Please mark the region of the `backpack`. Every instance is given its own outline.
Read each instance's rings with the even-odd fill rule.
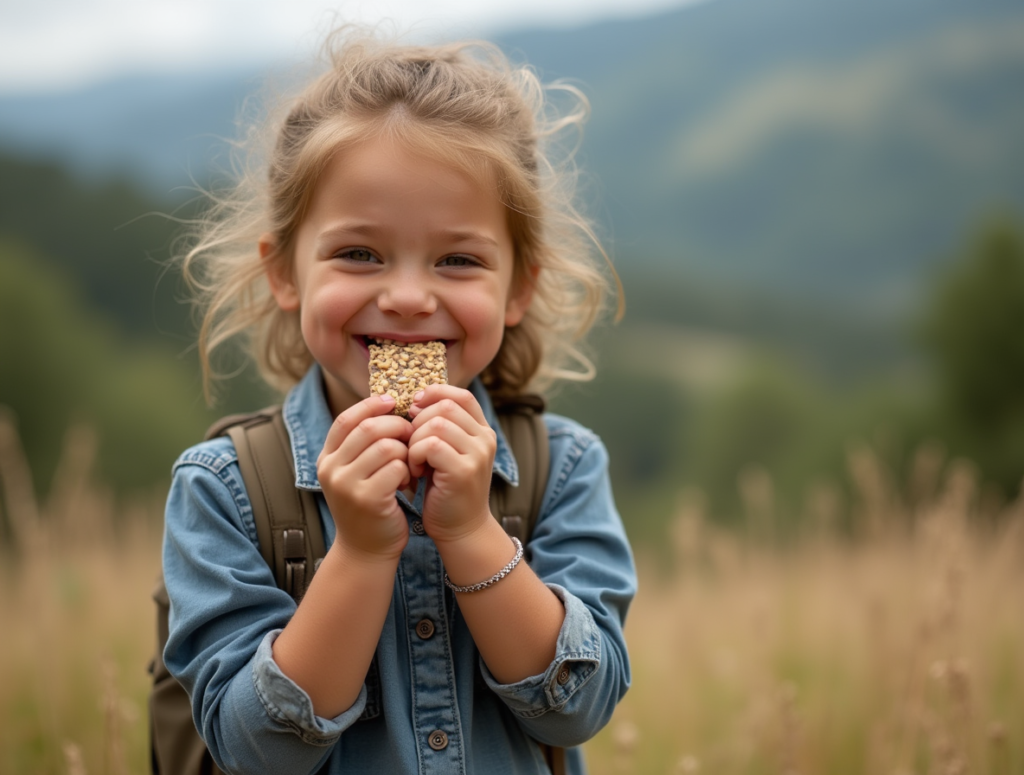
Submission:
[[[299,602],[326,551],[318,507],[313,492],[295,488],[293,459],[280,405],[255,412],[224,417],[209,428],[204,439],[228,435],[236,448],[240,470],[252,507],[261,555],[274,572],[277,585]],[[152,596],[157,606],[157,649],[148,669],[153,678],[149,701],[151,767],[153,775],[222,775],[194,726],[189,696],[164,665],[162,655],[168,636],[170,603],[161,573]],[[545,401],[537,395],[526,395],[494,402],[499,421],[515,457],[520,472],[520,486],[512,487],[499,477],[492,477],[490,508],[507,533],[526,544],[540,512],[550,461],[547,432],[542,416]],[[564,775],[564,749],[539,744],[553,775]],[[372,662],[371,673],[375,672],[376,660]]]

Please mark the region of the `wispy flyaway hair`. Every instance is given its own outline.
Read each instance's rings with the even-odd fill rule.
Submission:
[[[589,111],[585,96],[569,84],[544,87],[529,67],[514,67],[496,46],[480,42],[430,46],[401,45],[352,28],[342,28],[329,37],[323,50],[327,68],[290,102],[263,134],[254,131],[242,147],[251,157],[228,195],[212,195],[205,216],[196,222],[182,264],[202,314],[198,345],[208,397],[212,381],[218,377],[211,357],[215,350],[243,335],[264,379],[282,391],[301,379],[313,360],[301,337],[298,313],[281,311],[271,295],[257,246],[261,235],[271,234],[276,248],[265,260],[291,272],[295,234],[321,174],[334,156],[372,137],[386,137],[470,175],[497,180],[499,197],[506,207],[515,254],[514,283],[535,283],[533,301],[521,324],[507,329],[499,352],[481,376],[493,394],[516,394],[527,388],[542,390],[558,379],[590,379],[594,368],[580,346],[601,312],[613,285],[623,306],[617,278],[590,225],[574,205],[577,174],[565,133],[580,129]],[[570,108],[559,114],[549,98],[554,94]]]

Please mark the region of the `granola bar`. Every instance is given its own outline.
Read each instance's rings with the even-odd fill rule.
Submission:
[[[446,346],[440,341],[419,342],[406,344],[388,340],[380,340],[375,344],[370,344],[369,383],[371,393],[378,395],[389,394],[397,401],[392,413],[407,417],[415,393],[433,384],[447,384]]]

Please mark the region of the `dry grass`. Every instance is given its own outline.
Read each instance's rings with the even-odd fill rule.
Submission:
[[[859,486],[857,537],[840,541],[828,527],[840,505],[827,489],[811,493],[808,521],[820,529],[784,549],[772,549],[772,483],[758,470],[744,472],[740,485],[749,506],[751,528],[743,538],[717,531],[702,516],[697,499],[682,498],[670,531],[676,562],[667,576],[642,561],[642,590],[627,622],[635,682],[609,728],[587,747],[594,775],[618,773],[736,773],[915,775],[1002,774],[1024,773],[1024,502],[988,514],[979,504],[968,468],[945,463],[926,448],[906,488],[898,488],[866,449],[851,455],[851,478]],[[64,461],[49,500],[37,505],[10,421],[0,414],[0,491],[13,546],[5,548],[0,586],[0,620],[8,623],[0,647],[0,773],[147,773],[145,706],[154,614],[149,595],[158,564],[159,498],[140,505],[117,504],[91,481],[89,473],[95,441],[84,428],[70,431]]]
[[[752,471],[740,478],[751,520],[745,539],[717,531],[705,522],[696,499],[682,498],[671,532],[676,557],[670,577],[642,574],[642,590],[626,627],[636,679],[610,728],[589,745],[594,773],[735,773],[920,775],[1007,774],[1024,771],[1024,500],[989,514],[979,508],[970,467],[960,462],[945,466],[928,447],[920,453],[906,492],[897,491],[875,457],[861,449],[851,456],[851,476],[859,488],[857,538],[838,540],[833,532],[821,530],[784,549],[767,549],[771,534],[770,484]],[[818,492],[817,523],[828,523],[838,504]]]
[[[0,490],[12,545],[3,547],[0,581],[0,621],[6,622],[0,644],[0,773],[108,773],[112,775],[148,772],[145,702],[149,679],[145,668],[153,647],[155,614],[150,597],[159,562],[160,499],[116,506],[109,493],[93,484],[90,475],[96,440],[86,427],[71,428],[66,438],[63,457],[50,496],[42,505],[33,502],[31,481],[8,416],[0,414]]]

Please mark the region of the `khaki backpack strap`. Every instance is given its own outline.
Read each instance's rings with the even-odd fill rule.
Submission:
[[[236,448],[240,469],[252,509],[261,553],[274,574],[277,585],[299,601],[307,588],[318,562],[326,553],[319,512],[313,492],[296,489],[294,466],[290,443],[280,407],[272,407],[252,414],[228,417],[211,427],[207,435],[228,435]]]
[[[163,662],[162,653],[168,637],[169,600],[161,574],[152,596],[157,606],[157,648],[148,668],[153,678],[153,685],[148,699],[151,772],[155,775],[174,775],[178,773],[201,775],[221,775],[196,730],[193,720],[190,700],[184,688],[171,675]]]
[[[545,760],[552,775],[566,775],[565,752],[564,748],[552,746],[546,744],[540,743],[540,747]]]
[[[540,396],[528,395],[504,401],[496,405],[499,422],[515,458],[519,474],[519,485],[514,487],[497,477],[493,477],[490,498],[491,511],[508,533],[527,543],[539,516],[548,478],[550,459],[547,430],[542,415],[544,404]]]
[[[507,534],[513,535],[527,544],[539,517],[549,476],[550,452],[547,428],[543,418],[545,403],[542,397],[531,393],[510,398],[496,399],[494,403],[500,425],[515,458],[519,474],[519,486],[513,487],[499,477],[493,477],[489,503],[492,513],[501,523]],[[552,775],[566,775],[565,748],[537,743]]]
[[[315,497],[313,493],[295,488],[293,460],[289,440],[279,406],[254,413],[225,417],[207,430],[206,439],[224,435],[231,437],[237,451],[239,464],[254,517],[261,554],[274,573],[276,583],[298,602],[307,587],[317,560],[325,555],[323,533]],[[193,722],[190,699],[184,689],[167,670],[161,655],[168,639],[169,599],[161,576],[153,596],[157,606],[157,648],[150,666],[154,684],[149,697],[151,771],[156,775],[221,775]]]

